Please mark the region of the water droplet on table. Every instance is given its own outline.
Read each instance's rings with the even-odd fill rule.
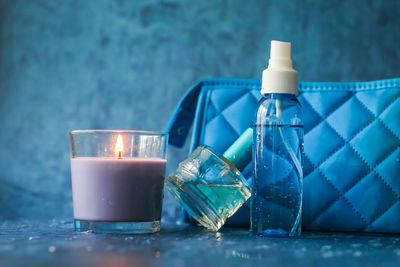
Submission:
[[[48,250],[50,253],[54,253],[56,251],[56,247],[54,246],[49,246]]]

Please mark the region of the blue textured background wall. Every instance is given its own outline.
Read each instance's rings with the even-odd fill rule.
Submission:
[[[192,83],[201,78],[223,76],[258,78],[266,64],[269,42],[272,38],[293,42],[294,63],[301,80],[331,81],[368,80],[400,76],[400,1],[391,0],[292,1],[273,0],[269,1],[190,1],[178,0],[150,1],[94,0],[90,1],[0,0],[0,217],[7,218],[27,217],[31,218],[72,216],[69,159],[68,131],[72,129],[130,129],[163,130],[177,102]],[[169,149],[169,169],[173,168],[186,152]],[[175,202],[168,198],[164,206],[164,218],[174,218]]]

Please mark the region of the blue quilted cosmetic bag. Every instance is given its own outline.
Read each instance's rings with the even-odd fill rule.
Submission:
[[[299,99],[303,107],[305,120],[304,153],[303,167],[304,173],[303,229],[312,230],[385,232],[400,233],[400,78],[367,82],[299,82]],[[257,103],[261,97],[260,90],[261,82],[257,80],[222,78],[203,80],[194,85],[182,99],[172,117],[167,130],[170,134],[170,144],[181,148],[193,123],[191,150],[201,144],[209,145],[222,154],[252,123]],[[247,203],[238,212],[227,221],[227,226],[249,226],[249,208]],[[250,178],[252,174],[252,162],[242,171],[246,178]],[[192,220],[186,215],[185,220]]]

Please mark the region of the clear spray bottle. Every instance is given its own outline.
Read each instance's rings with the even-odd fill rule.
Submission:
[[[251,201],[251,232],[256,235],[275,236],[298,236],[301,232],[302,201],[303,189],[302,181],[303,177],[302,164],[303,140],[303,118],[301,106],[296,96],[298,92],[298,79],[297,72],[292,68],[291,53],[291,43],[286,42],[272,41],[268,68],[263,71],[262,86],[261,92],[263,96],[259,103],[253,128],[253,149],[254,171]]]

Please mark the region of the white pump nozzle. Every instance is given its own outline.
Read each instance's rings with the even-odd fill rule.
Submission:
[[[271,46],[269,64],[268,68],[263,71],[262,84],[261,94],[272,93],[277,93],[298,94],[298,77],[297,72],[293,69],[292,65],[291,54],[291,42],[283,42],[271,40]]]
[[[291,55],[291,43],[289,42],[283,42],[272,40],[271,43],[270,56],[271,60],[273,58],[278,58],[289,59],[290,61]]]

